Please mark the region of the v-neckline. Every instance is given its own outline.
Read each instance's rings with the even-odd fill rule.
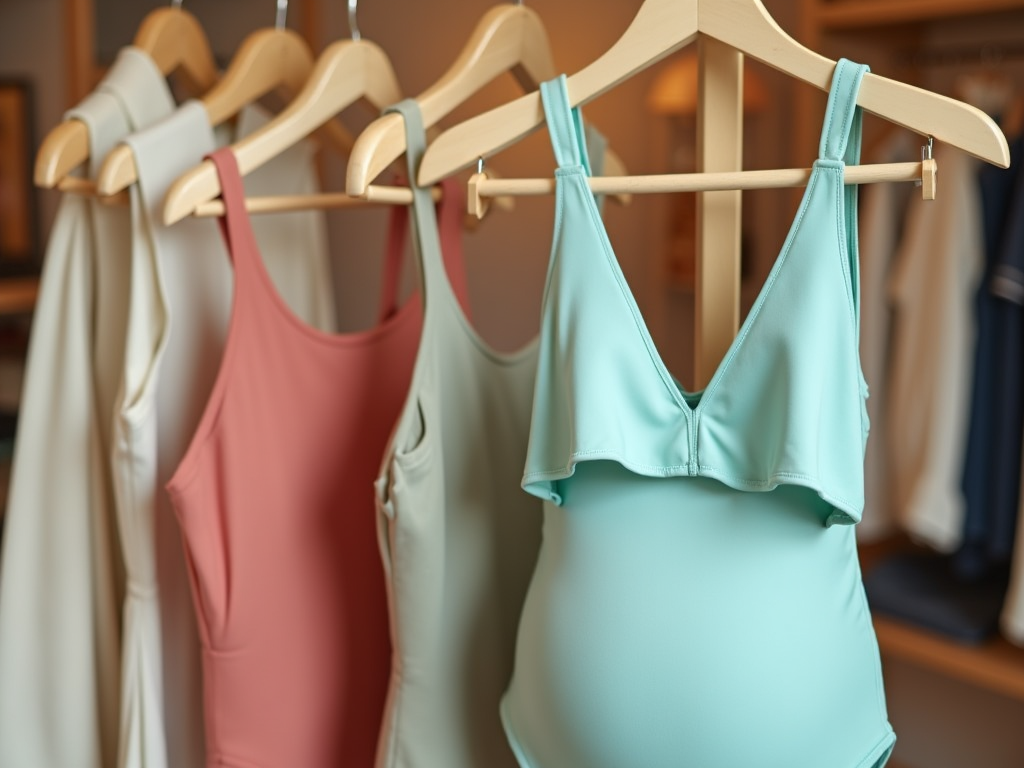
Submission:
[[[821,175],[820,159],[812,165],[812,172],[784,241],[755,300],[723,357],[717,365],[711,378],[703,389],[690,392],[682,387],[668,369],[655,343],[619,263],[616,252],[585,180],[589,177],[584,166],[578,166],[578,172],[572,175],[582,180],[586,189],[586,206],[606,253],[610,268],[629,310],[633,313],[637,327],[652,362],[670,395],[688,419],[699,417],[728,371],[732,361],[742,348],[744,340],[754,326],[767,299],[798,233],[811,200],[813,189]],[[691,405],[687,400],[697,398],[697,405]]]

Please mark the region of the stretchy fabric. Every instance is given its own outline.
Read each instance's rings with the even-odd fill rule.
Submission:
[[[211,389],[223,347],[231,303],[231,268],[216,221],[191,218],[167,228],[162,223],[162,204],[172,182],[221,143],[250,132],[266,120],[254,107],[242,110],[233,136],[211,130],[205,107],[190,101],[164,120],[127,138],[138,171],[138,183],[130,188],[133,238],[128,295],[128,327],[120,394],[116,405],[112,462],[121,541],[128,583],[123,619],[122,680],[119,768],[199,768],[205,761],[199,640],[178,526],[164,487],[183,455]],[[320,330],[334,329],[334,310],[322,212],[296,212],[265,217],[254,237],[268,257],[268,272],[289,309]],[[249,176],[249,188],[293,195],[315,189],[316,173],[310,144],[302,141]]]
[[[533,343],[512,354],[497,354],[471,328],[444,273],[441,251],[445,231],[458,226],[462,208],[441,211],[441,238],[428,191],[414,187],[415,242],[424,289],[425,317],[412,386],[377,480],[380,532],[391,611],[394,662],[377,761],[377,768],[510,768],[516,764],[499,724],[498,703],[509,678],[518,616],[539,546],[541,504],[517,487],[525,455],[537,348]],[[414,178],[426,142],[418,106],[411,100],[396,105],[405,120],[410,178]]]
[[[184,535],[202,644],[208,768],[257,768],[285,766],[371,766],[389,673],[390,653],[387,608],[373,513],[373,478],[407,392],[421,324],[420,300],[414,297],[378,326],[360,333],[328,335],[303,323],[286,307],[272,286],[249,226],[237,164],[229,150],[220,150],[211,156],[218,170],[226,208],[224,230],[234,270],[234,301],[220,370],[196,433],[168,487]]]
[[[128,211],[74,195],[64,195],[50,234],[28,351],[0,565],[0,765],[9,768],[110,768],[117,760],[120,683],[121,608],[124,597],[123,569],[118,546],[108,457],[114,404],[123,359],[131,237]],[[152,60],[143,51],[129,47],[121,52],[97,90],[68,114],[88,127],[90,158],[101,159],[126,135],[165,116],[174,106],[166,82]],[[93,161],[86,174],[96,174],[99,164]]]
[[[860,579],[853,526],[862,510],[862,465],[867,426],[858,351],[856,190],[842,186],[844,163],[857,161],[861,123],[855,100],[865,67],[841,60],[833,76],[819,156],[789,236],[739,333],[704,392],[686,393],[665,369],[621,273],[588,189],[576,114],[570,110],[564,77],[543,85],[541,93],[558,163],[555,235],[542,320],[539,364],[524,488],[545,500],[544,541],[521,618],[512,684],[501,706],[507,732],[523,768],[736,768],[875,768],[887,760],[894,738],[886,716],[878,651]]]

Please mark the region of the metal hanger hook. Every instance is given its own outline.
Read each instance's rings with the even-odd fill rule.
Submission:
[[[276,0],[276,7],[275,28],[280,30],[286,27],[288,7],[288,0]]]
[[[171,0],[171,5],[173,9],[179,10],[182,8],[183,0]]]
[[[929,160],[933,159],[933,153],[934,139],[930,134],[927,138],[927,145],[923,145],[921,149],[922,151],[922,160]]]
[[[347,0],[348,16],[348,20],[350,32],[350,37],[353,41],[357,41],[361,39],[361,35],[358,27],[357,18],[357,10],[358,0]]]

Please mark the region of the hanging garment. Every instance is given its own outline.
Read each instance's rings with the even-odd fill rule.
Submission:
[[[972,305],[982,272],[983,252],[979,198],[976,181],[977,162],[965,154],[939,147],[935,155],[943,175],[943,192],[934,202],[913,198],[908,209],[906,231],[890,278],[889,293],[894,318],[883,435],[892,500],[901,525],[915,538],[942,552],[951,552],[960,544],[964,511],[964,496],[961,484],[967,438],[973,355],[976,332]]]
[[[162,224],[162,204],[172,182],[214,149],[215,137],[202,104],[190,101],[165,120],[128,138],[138,173],[138,184],[132,187],[133,240],[128,332],[112,459],[122,546],[128,581],[123,627],[120,768],[197,767],[205,762],[199,642],[178,528],[164,487],[183,455],[211,390],[223,349],[231,302],[231,271],[216,222],[191,218],[169,229]],[[268,255],[267,269],[287,306],[302,320],[322,330],[334,329],[334,310],[322,212],[296,212],[267,217],[254,237]],[[249,179],[251,189],[292,195],[317,191],[311,146],[304,141],[260,168]],[[256,108],[246,108],[241,114],[235,136],[217,135],[222,144],[257,128],[266,120]]]
[[[0,760],[4,768],[108,768],[116,762],[120,681],[120,611],[124,595],[123,570],[117,545],[108,454],[114,402],[123,357],[130,236],[128,212],[65,194],[50,236],[33,322],[13,462],[0,574]],[[139,49],[124,48],[97,90],[67,115],[88,125],[90,158],[102,158],[125,135],[166,115],[174,107],[165,80],[151,59]]]
[[[858,354],[856,194],[842,185],[844,164],[858,161],[861,117],[855,100],[865,68],[841,59],[834,73],[818,159],[789,235],[739,333],[704,392],[686,393],[670,375],[653,344],[595,210],[564,76],[542,86],[544,108],[558,161],[555,234],[543,313],[540,359],[523,488],[545,500],[544,541],[520,622],[513,679],[501,709],[507,732],[523,768],[653,768],[757,766],[761,768],[871,768],[885,764],[895,739],[886,717],[877,646],[862,589],[853,528],[863,509],[863,451],[868,429]]]
[[[242,184],[233,155],[222,149],[211,156],[218,168],[226,209],[224,230],[234,270],[234,297],[226,344],[214,388],[183,460],[167,485],[183,532],[203,648],[207,766],[367,766],[372,763],[386,690],[390,659],[387,606],[373,514],[373,477],[408,388],[422,317],[418,296],[371,330],[341,335],[326,334],[301,322],[282,301],[268,277],[244,208]],[[388,259],[400,258],[394,246]]]
[[[334,283],[329,257],[326,216],[322,210],[306,210],[251,218],[251,225],[261,252],[267,256],[266,266],[281,297],[305,322],[325,332],[333,332],[337,327],[337,316],[334,298]],[[272,158],[258,169],[244,177],[244,188],[247,196],[296,195],[315,194],[321,192],[315,156],[316,146],[315,141],[302,141]],[[254,133],[271,119],[261,108],[251,106],[242,110],[238,117],[233,136],[224,138],[223,145]],[[229,271],[226,261],[220,260],[220,266]]]
[[[957,568],[966,580],[982,579],[988,570],[999,570],[1005,578],[1011,560],[1019,502],[1021,431],[1024,421],[1024,336],[1021,287],[1024,278],[1024,177],[1019,166],[1024,154],[1024,138],[1011,142],[1011,162],[1008,170],[987,166],[979,170],[985,250],[985,273],[975,297],[977,340],[973,356],[973,385],[963,478],[966,511],[962,523],[962,544],[956,555]]]
[[[1008,479],[1013,476],[1009,462],[1018,457],[1017,515],[1010,584],[1003,609],[1001,623],[1007,638],[1024,647],[1024,521],[1024,465],[1021,456],[1024,439],[1019,422],[1024,389],[1021,380],[1024,364],[1024,175],[1018,167],[1007,230],[1004,236],[1002,252],[989,287],[1005,304],[1003,347],[999,355],[1005,367],[1002,392],[1006,399],[1004,406],[1007,417],[1000,443],[1006,455],[999,456],[995,462],[998,486],[1002,492],[996,497],[997,508],[1003,517],[1009,501]],[[989,552],[996,557],[1001,555],[999,529],[1005,530],[1005,524],[993,526],[992,537],[995,543]],[[1017,157],[1024,155],[1024,136],[1013,142]],[[1017,417],[1018,434],[1015,441],[1011,443],[1014,418],[1010,414]]]
[[[509,355],[496,352],[477,334],[461,309],[441,260],[446,232],[459,228],[460,209],[441,212],[440,231],[427,190],[414,188],[415,239],[424,289],[425,317],[412,386],[377,480],[379,527],[391,613],[394,662],[377,760],[377,768],[511,768],[516,763],[501,728],[497,704],[510,676],[517,623],[540,541],[540,502],[522,493],[517,484],[526,451],[533,386],[537,363],[535,341]],[[404,116],[409,173],[413,178],[426,145],[419,105],[408,99],[394,109]]]
[[[909,198],[917,191],[911,184],[872,184],[861,189],[860,241],[861,309],[860,352],[863,373],[871,395],[866,402],[870,422],[883,424],[887,397],[887,372],[891,362],[890,343],[894,318],[887,299],[886,284],[897,253]],[[857,527],[858,542],[881,540],[892,532],[896,517],[889,486],[887,447],[882,430],[877,430],[867,441],[864,466],[865,484],[865,506],[862,520]],[[887,141],[873,162],[901,162],[913,160],[918,149],[903,131]]]

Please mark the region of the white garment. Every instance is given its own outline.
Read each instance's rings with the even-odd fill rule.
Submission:
[[[942,180],[936,201],[911,200],[904,239],[889,283],[894,319],[885,423],[886,454],[893,499],[900,524],[915,538],[944,553],[956,549],[961,539],[965,502],[961,486],[968,428],[976,327],[974,301],[984,265],[984,248],[975,160],[960,152],[939,147],[936,156]]]
[[[874,428],[868,438],[865,457],[865,503],[863,517],[857,528],[858,541],[865,542],[879,540],[891,532],[894,524],[894,513],[888,482],[886,447],[883,427],[887,396],[886,377],[889,361],[892,318],[886,288],[889,272],[896,257],[909,196],[920,192],[908,184],[884,183],[861,187],[860,248],[860,298],[861,316],[859,341],[862,370],[870,391],[867,407],[869,419]],[[872,161],[883,163],[913,160],[911,152],[914,148],[905,132],[894,134]]]
[[[172,182],[214,149],[214,135],[202,104],[191,101],[165,120],[127,139],[135,158],[139,182],[131,189],[134,227],[128,337],[113,457],[123,546],[129,586],[125,610],[120,768],[199,768],[205,764],[200,651],[185,562],[175,518],[163,488],[179,462],[195,430],[220,365],[232,299],[232,270],[216,220],[190,218],[169,228],[162,224],[162,204]],[[281,295],[296,314],[322,330],[333,330],[335,320],[323,212],[301,212],[264,217],[256,236]],[[318,191],[310,144],[303,142],[262,167],[248,178],[254,193],[294,194]],[[252,108],[241,114],[237,130],[244,135],[267,120]]]
[[[124,300],[130,240],[127,211],[104,208],[97,202],[67,194],[62,202],[49,241],[32,328],[13,461],[0,576],[0,764],[6,768],[109,768],[116,760],[120,680],[120,608],[124,593],[123,570],[117,547],[108,453],[113,401],[123,353],[126,311]],[[89,127],[90,157],[101,158],[124,135],[166,114],[174,106],[164,79],[148,56],[134,48],[123,51],[97,90],[69,114]]]

